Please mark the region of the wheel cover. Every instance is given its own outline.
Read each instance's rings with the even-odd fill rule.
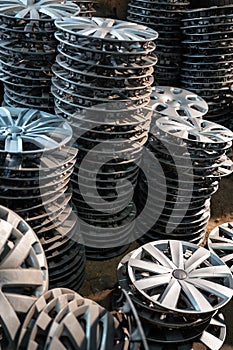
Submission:
[[[226,304],[231,298],[233,293],[232,289],[233,281],[231,273],[229,269],[217,256],[206,249],[187,242],[175,241],[167,241],[157,241],[143,245],[134,252],[129,260],[128,267],[128,271],[129,277],[134,287],[145,297],[160,307],[178,312],[187,313],[210,313]]]

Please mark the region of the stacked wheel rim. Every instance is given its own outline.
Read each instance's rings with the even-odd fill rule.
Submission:
[[[129,295],[137,311],[145,332],[146,338],[152,349],[160,346],[162,350],[169,346],[174,346],[176,350],[182,345],[190,346],[195,342],[203,343],[207,349],[211,349],[212,340],[214,336],[216,343],[215,348],[220,350],[226,335],[226,328],[222,314],[215,313],[230,301],[232,293],[232,277],[229,269],[220,258],[206,249],[187,242],[172,240],[147,243],[124,257],[118,267],[118,280],[120,285]],[[214,332],[213,324],[218,325]]]
[[[155,156],[163,173],[150,172],[149,179],[142,175],[139,184],[140,193],[138,199],[138,205],[140,210],[144,207],[147,200],[151,198],[151,206],[147,210],[147,214],[149,219],[158,212],[158,218],[151,229],[140,239],[144,241],[166,238],[170,239],[177,238],[197,243],[201,241],[205,235],[210,214],[210,201],[212,194],[216,192],[221,177],[231,173],[232,163],[227,157],[226,152],[231,148],[232,140],[232,132],[228,129],[218,124],[198,118],[178,117],[166,117],[165,116],[156,120],[155,126],[151,131],[148,143],[148,148]],[[137,229],[143,233],[146,222],[139,224]],[[151,191],[147,195],[147,185],[151,178],[152,185]],[[142,166],[146,169],[146,163]]]
[[[209,111],[205,118],[229,126],[231,125],[230,120],[232,109],[232,38],[232,14],[233,4],[222,6],[215,6],[207,8],[196,9],[187,11],[182,21],[182,30],[184,37],[183,43],[184,49],[184,59],[181,71],[181,82],[182,86],[196,93],[205,99],[209,106]]]
[[[171,1],[167,2],[158,0],[159,1],[153,1],[131,0],[128,6],[128,20],[141,24],[145,24],[159,32],[159,36],[157,42],[156,53],[158,57],[158,62],[155,68],[154,77],[155,75],[155,85],[172,85],[174,86],[179,85],[179,77],[182,60],[182,54],[180,22],[183,15],[189,5],[189,1]]]
[[[52,92],[54,96],[56,113],[67,119],[73,127],[79,150],[77,161],[72,179],[73,189],[73,199],[78,211],[80,219],[88,256],[98,259],[108,258],[118,254],[127,248],[134,226],[135,208],[132,202],[133,190],[136,183],[138,171],[137,165],[141,157],[142,148],[147,139],[151,112],[147,107],[151,90],[153,66],[156,62],[156,58],[153,53],[157,32],[143,26],[128,22],[111,19],[92,17],[94,18],[73,18],[56,21],[57,30],[56,37],[60,43],[58,47],[59,52],[53,70],[54,74]]]
[[[152,53],[155,47],[153,42],[157,37],[157,33],[144,26],[140,26],[133,23],[109,19],[94,17],[90,19],[82,18],[72,18],[61,21],[56,21],[57,30],[56,37],[60,42],[58,49],[60,53],[57,58],[57,64],[52,68],[55,75],[53,82],[53,93],[60,103],[64,102],[74,108],[81,108],[106,103],[110,100],[127,102],[132,101],[139,106],[148,103],[152,84],[150,67],[154,65],[156,60]],[[68,91],[64,90],[65,86],[72,87],[73,91],[70,100],[67,95]],[[137,74],[141,69],[142,73],[141,83],[137,84],[140,77]],[[132,86],[128,86],[128,81],[124,80],[127,76],[131,81]],[[115,86],[116,80],[118,85]],[[147,73],[145,77],[145,70]],[[61,96],[59,99],[59,92]],[[110,75],[111,79],[107,76]]]
[[[0,107],[1,118],[0,133],[0,166],[1,190],[0,203],[4,204],[22,216],[37,234],[44,248],[48,261],[51,286],[62,286],[66,285],[75,289],[82,284],[85,258],[83,246],[79,244],[79,230],[77,216],[71,207],[71,193],[69,182],[74,166],[77,150],[71,146],[72,142],[72,130],[69,124],[60,118],[42,111],[16,108]]]
[[[51,0],[44,3],[34,0],[25,2],[17,1],[13,3],[2,2],[0,5],[0,34],[1,40],[0,47],[1,59],[0,63],[1,79],[4,85],[4,104],[8,106],[15,107],[33,108],[48,111],[53,111],[53,99],[50,91],[52,74],[51,69],[51,65],[55,58],[57,42],[54,37],[55,28],[54,19],[63,16],[67,17],[79,13],[79,7],[73,3],[69,1],[65,3],[59,0],[56,4]]]
[[[227,222],[225,223],[220,225],[214,228],[210,233],[208,237],[207,245],[209,249],[220,257],[230,269],[233,274],[233,223],[231,222]]]
[[[62,288],[56,288],[49,291],[38,299],[29,312],[24,322],[21,330],[17,350],[26,349],[31,350],[36,346],[45,349],[61,349],[65,347],[68,349],[83,349],[83,347],[91,349],[97,349],[100,344],[102,349],[110,349],[119,350],[123,349],[124,343],[124,334],[117,320],[105,309],[93,301],[84,298],[71,290]],[[73,331],[78,328],[79,332]]]

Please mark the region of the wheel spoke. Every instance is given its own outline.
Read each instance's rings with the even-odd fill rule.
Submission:
[[[41,286],[43,282],[43,279],[42,272],[39,270],[31,268],[30,270],[28,269],[21,269],[23,270],[15,269],[3,269],[1,270],[0,279],[0,285],[4,286],[7,285],[7,287],[14,286],[25,286],[23,287],[32,286]]]
[[[6,126],[10,126],[14,125],[14,121],[13,120],[10,111],[3,107],[1,107],[0,112],[0,118],[1,124]]]
[[[175,130],[177,131],[171,133],[175,136],[175,137],[183,139],[187,139],[189,135],[188,131],[186,130]]]
[[[233,293],[232,285],[230,286],[231,288],[226,287],[220,284],[216,283],[206,280],[199,279],[195,278],[197,279],[189,279],[189,282],[196,286],[196,287],[200,289],[208,292],[213,295],[214,295],[218,298],[225,300],[233,297]]]
[[[51,127],[56,127],[58,124],[58,119],[53,117],[50,118],[42,117],[35,120],[32,120],[30,123],[25,120],[24,125],[24,129],[27,130],[37,129],[44,126]],[[61,125],[63,122],[64,121],[60,121]]]
[[[22,221],[22,219],[21,218],[16,216],[14,212],[9,211],[7,219],[7,223],[8,222],[12,225],[17,228],[18,224],[19,226]]]
[[[52,133],[53,135],[57,135],[58,138],[62,139],[64,135],[67,136],[67,131],[64,129],[63,129],[56,127],[46,127],[38,126],[40,127],[33,129],[35,130],[29,130],[27,134],[27,136],[34,135],[42,135]]]
[[[225,328],[226,327],[225,323],[221,322],[214,318],[212,318],[210,322],[210,325],[216,326],[221,328]]]
[[[37,111],[37,110],[30,109],[25,113],[24,111],[20,113],[17,119],[16,124],[17,126],[21,126],[24,127],[30,125],[33,121],[33,120],[38,112]],[[38,121],[37,122],[38,124]]]
[[[142,278],[142,279],[134,281],[134,283],[135,287],[140,291],[141,289],[142,291],[159,287],[162,285],[167,285],[169,282],[171,278],[171,276],[169,273],[168,275],[160,276],[155,276],[146,278]]]
[[[232,262],[233,265],[233,253],[232,253],[230,254],[229,254],[225,256],[221,257],[221,259],[224,263],[231,262]]]
[[[214,350],[218,350],[222,347],[223,343],[223,340],[215,336],[208,332],[208,330],[203,332],[200,338],[200,341],[208,347],[208,349]]]
[[[79,29],[79,34],[82,35],[87,36],[91,36],[95,37],[96,29],[97,28],[91,28],[87,26],[85,27],[87,28],[80,30]]]
[[[198,269],[193,271],[189,273],[189,278],[202,278],[213,277],[214,275],[214,278],[221,277],[225,277],[228,272],[228,270],[225,265],[215,266],[203,268]]]
[[[12,226],[7,222],[3,220],[0,220],[0,224],[1,228],[0,233],[0,257],[3,249],[6,243],[12,232]]]
[[[56,337],[54,337],[50,345],[49,346],[49,350],[67,350],[67,347],[62,344],[60,340]],[[82,348],[80,349],[82,350]]]
[[[211,248],[215,251],[216,250],[233,250],[233,242],[211,242],[211,246],[210,244]]]
[[[63,323],[69,333],[69,337],[74,339],[76,344],[82,348],[81,346],[83,346],[86,341],[87,336],[86,335],[83,329],[80,324],[72,313],[71,313],[67,315],[68,316],[64,319]],[[93,325],[89,325],[89,327],[87,325],[87,330],[88,328],[91,330],[91,326]],[[87,343],[85,348],[88,348]]]
[[[99,306],[95,305],[93,305],[89,308],[87,324],[86,336],[89,341],[91,344],[90,345],[94,347],[92,348],[98,348],[96,336],[96,329],[92,327],[101,319],[101,321],[105,322],[105,321],[107,317],[107,320],[109,315],[107,313],[103,313],[100,317],[100,311]],[[108,334],[106,334],[106,337],[108,337]]]
[[[231,222],[229,222],[227,226],[228,227],[224,226],[224,224],[219,226],[219,236],[221,237],[223,236],[225,238],[229,238],[227,239],[233,240],[233,223]],[[211,239],[211,236],[210,237]]]
[[[165,266],[172,269],[176,268],[175,264],[167,257],[157,248],[156,247],[151,245],[152,244],[147,244],[142,247],[143,251],[144,250],[148,253],[155,259],[163,266]]]
[[[38,12],[35,8],[31,8],[30,13],[30,18],[33,19],[37,20],[41,17],[40,16]]]
[[[170,248],[171,252],[172,260],[176,266],[177,267],[181,269],[185,268],[184,267],[183,250],[182,243],[179,241],[172,240],[168,243],[170,244]]]
[[[32,305],[36,302],[37,298],[34,296],[30,296],[19,294],[17,294],[5,293],[5,296],[15,311],[20,313],[24,313],[26,314]]]
[[[129,260],[129,266],[132,268],[136,268],[140,270],[151,272],[155,274],[164,274],[171,272],[171,269],[154,263],[152,262],[135,259],[133,259],[133,258]]]
[[[182,287],[183,292],[184,292],[195,311],[206,312],[211,312],[212,310],[212,306],[199,290],[193,285],[189,283],[189,279],[188,281],[180,281],[180,283]]]
[[[171,308],[170,307],[174,308],[176,307],[180,296],[181,286],[177,280],[175,279],[171,279],[165,290],[161,296],[160,300],[161,305],[167,308]]]
[[[185,270],[188,274],[189,273],[196,268],[207,259],[210,257],[210,253],[209,251],[201,247],[197,249],[193,254],[185,263]]]
[[[0,293],[0,310],[1,320],[7,329],[12,340],[14,339],[18,330],[20,326],[20,322],[16,314],[8,301],[2,292],[1,290]]]
[[[9,252],[11,253],[7,255],[5,259],[2,260],[1,265],[1,269],[5,269],[20,267],[21,265],[26,259],[30,252],[32,245],[36,242],[36,238],[34,234],[32,232],[28,231],[20,240],[18,244],[16,243],[15,247]]]
[[[23,9],[17,13],[16,17],[18,18],[22,18],[26,17],[26,16],[29,12],[29,8],[25,8]],[[15,6],[14,10],[20,9],[16,7]]]
[[[197,131],[196,132],[192,131],[190,131],[190,135],[194,136],[196,141],[202,142],[203,143],[207,143],[211,141],[210,139],[201,133]]]
[[[8,136],[5,140],[5,147],[4,151],[10,153],[22,153],[23,149],[23,145],[22,138],[19,136],[18,136],[14,139],[10,136]]]

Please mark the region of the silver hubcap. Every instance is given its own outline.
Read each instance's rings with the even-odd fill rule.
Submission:
[[[184,313],[207,313],[212,312],[229,301],[233,293],[232,289],[233,281],[231,273],[228,267],[216,256],[206,249],[187,242],[175,241],[158,241],[146,244],[134,251],[128,263],[128,274],[131,282],[138,292],[151,301],[162,308]]]

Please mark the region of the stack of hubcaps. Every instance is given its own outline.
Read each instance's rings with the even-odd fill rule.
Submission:
[[[128,20],[141,24],[147,25],[157,31],[159,35],[157,43],[156,52],[158,56],[158,63],[155,68],[155,81],[156,85],[173,85],[175,86],[179,84],[179,75],[182,62],[181,29],[180,29],[181,19],[189,4],[189,1],[185,0],[170,1],[158,0],[130,0],[128,7]]]
[[[7,208],[0,206],[0,234],[1,238],[0,253],[0,308],[1,312],[0,327],[1,332],[0,349],[10,349],[15,348],[18,332],[20,328],[22,320],[25,316],[31,307],[42,294],[47,291],[48,285],[48,272],[47,265],[43,249],[36,235],[26,222],[15,213]]]
[[[224,6],[216,6],[207,8],[190,10],[185,14],[185,18],[182,21],[182,30],[184,37],[183,45],[184,47],[184,59],[182,67],[181,80],[182,86],[196,93],[202,97],[208,102],[209,108],[208,119],[225,125],[230,126],[230,122],[232,110],[232,85],[233,81],[232,77],[233,63],[232,35],[233,21],[232,15],[233,5],[228,5]]]
[[[215,253],[227,264],[233,274],[233,222],[228,222],[215,227],[210,233],[208,239],[207,245],[209,249]]]
[[[232,275],[229,269],[220,258],[206,249],[187,242],[171,240],[173,241],[156,241],[144,245],[124,257],[118,268],[118,278],[120,286],[129,294],[139,315],[150,349],[182,349],[193,349],[193,343],[202,343],[205,349],[220,349],[226,336],[226,328],[223,317],[218,310],[232,299]]]
[[[151,131],[148,143],[148,147],[159,163],[162,171],[151,172],[148,164],[148,172],[153,184],[153,192],[147,194],[147,186],[148,180],[142,174],[139,186],[139,209],[144,207],[146,202],[150,196],[154,196],[150,206],[147,210],[148,220],[151,220],[157,212],[159,216],[152,229],[141,238],[146,241],[165,238],[170,239],[180,239],[198,243],[205,235],[210,213],[210,202],[211,196],[218,188],[219,181],[222,176],[231,173],[231,166],[232,162],[227,158],[226,153],[231,147],[233,135],[231,131],[220,125],[199,118],[183,117],[166,117],[164,116],[156,120],[155,126]],[[143,233],[146,222],[140,222],[137,229]],[[146,169],[147,164],[144,164],[142,169]],[[162,200],[165,192],[166,198]]]
[[[18,350],[31,350],[37,348],[51,350],[73,349],[77,350],[86,349],[94,350],[99,349],[107,350],[111,349],[116,350],[122,350],[124,346],[124,334],[117,320],[105,309],[93,301],[86,299],[69,289],[57,289],[50,290],[39,298],[30,310],[24,322],[20,333],[18,345]]]
[[[16,108],[10,108],[0,107],[1,120],[0,127],[0,169],[1,189],[0,202],[16,212],[31,226],[38,236],[44,248],[48,262],[50,276],[50,286],[68,286],[76,289],[83,281],[84,261],[84,255],[83,246],[77,243],[79,231],[77,217],[70,206],[71,194],[69,187],[69,181],[74,167],[77,150],[71,147],[72,137],[72,130],[69,124],[59,117],[41,111]]]
[[[137,165],[140,160],[143,146],[147,139],[151,114],[147,106],[149,102],[153,77],[153,66],[156,62],[156,58],[153,53],[155,46],[154,42],[158,33],[144,26],[122,21],[93,17],[92,19],[82,18],[73,18],[56,21],[57,30],[56,37],[59,41],[57,62],[53,67],[54,76],[52,90],[55,100],[55,108],[58,115],[66,118],[72,125],[79,149],[78,157],[72,181],[73,187],[73,200],[76,205],[82,226],[86,246],[89,257],[98,258],[106,258],[120,253],[127,245],[134,226],[133,219],[135,215],[135,209],[132,202],[133,190],[137,180],[138,169]],[[122,249],[115,248],[124,245]]]
[[[33,0],[22,1],[18,0],[12,2],[0,1],[0,51],[1,57],[0,64],[1,80],[4,85],[4,104],[13,107],[18,107],[33,108],[48,111],[53,111],[53,99],[50,92],[51,84],[51,66],[55,58],[57,42],[54,37],[55,28],[54,20],[63,16],[70,16],[78,13],[79,7],[70,1],[64,2],[60,0],[55,3],[51,0],[44,2]]]
[[[148,103],[151,90],[153,66],[156,62],[156,58],[153,54],[155,47],[154,40],[158,37],[158,33],[144,26],[128,22],[102,18],[93,17],[92,19],[82,18],[72,18],[61,21],[55,21],[58,31],[55,36],[60,43],[58,47],[59,54],[57,57],[57,64],[52,68],[55,76],[53,80],[53,91],[55,98],[55,102],[67,109],[68,112],[73,109],[88,107],[113,101],[133,101],[136,105],[140,106]]]

